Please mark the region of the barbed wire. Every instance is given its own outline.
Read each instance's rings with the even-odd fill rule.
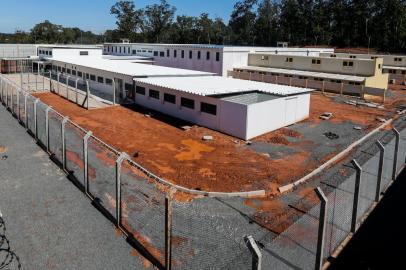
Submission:
[[[5,269],[10,270],[21,269],[21,265],[20,260],[16,253],[12,250],[10,246],[10,242],[6,235],[6,231],[7,233],[5,222],[2,216],[2,214],[0,211],[0,269]]]

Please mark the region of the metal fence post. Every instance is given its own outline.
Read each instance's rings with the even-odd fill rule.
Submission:
[[[68,123],[69,117],[65,116],[67,117],[64,117],[61,123],[61,132],[62,150],[62,166],[64,171],[66,171],[66,139],[65,128],[67,121]]]
[[[69,101],[69,82],[70,76],[67,76],[66,81],[66,90],[67,92],[66,97]]]
[[[321,202],[320,207],[320,213],[319,222],[318,233],[317,248],[316,259],[315,268],[316,270],[320,270],[322,269],[323,261],[323,256],[325,237],[325,233],[327,217],[327,206],[328,200],[323,191],[322,191],[320,187],[316,187],[315,191]]]
[[[88,139],[91,137],[92,133],[90,130],[83,138],[83,150],[84,168],[84,185],[86,196],[87,194],[90,198],[91,197],[89,193],[88,194],[89,189],[88,176]]]
[[[75,82],[75,96],[76,104],[79,104],[78,97],[78,81],[81,79],[77,78]]]
[[[20,100],[19,96],[20,90],[18,89],[16,89],[16,97],[17,113],[17,118],[20,122],[21,121],[20,106]]]
[[[244,236],[244,239],[246,244],[252,255],[252,270],[261,270],[262,264],[262,254],[255,240],[252,236]]]
[[[172,245],[172,201],[170,195],[165,196],[165,268],[166,270],[170,270],[171,268],[171,261],[172,249],[171,251]]]
[[[399,131],[395,128],[393,128],[393,130],[395,134],[395,143],[394,158],[393,163],[392,180],[395,181],[396,179],[397,173],[397,169],[398,155],[399,149],[400,135]]]
[[[37,125],[38,127],[37,111],[37,105],[40,100],[38,97],[34,102],[34,132],[35,138],[38,142],[38,130]]]
[[[35,90],[37,93],[38,89],[38,77],[39,75],[37,70],[37,75],[35,75]]]
[[[116,97],[116,85],[114,77],[113,79],[113,105],[115,105]]]
[[[44,73],[42,77],[43,81],[43,86],[42,89],[43,87],[43,92],[45,92],[45,70]]]
[[[116,177],[116,227],[120,229],[121,223],[121,170],[122,162],[129,157],[126,153],[121,153],[119,157],[117,158],[116,163],[115,173]]]
[[[27,131],[28,129],[28,121],[27,106],[27,99],[28,95],[26,92],[24,95],[24,105],[25,121],[25,127]]]
[[[58,71],[57,76],[57,88],[58,96],[60,93],[59,89],[60,79],[60,74]]]
[[[89,111],[89,106],[90,92],[89,82],[87,79],[86,84],[87,90],[86,88],[87,92],[87,108]]]
[[[382,183],[383,172],[384,160],[385,148],[379,140],[376,143],[380,150],[379,162],[378,169],[377,183],[376,190],[375,198],[375,202],[378,202],[380,198],[381,183]]]
[[[13,86],[10,86],[10,91],[11,89],[10,93],[11,91],[10,96],[10,102],[11,104],[10,109],[12,114],[14,114],[13,107]]]
[[[49,111],[50,111],[52,107],[50,106],[48,106],[45,111],[45,126],[46,142],[46,148],[47,152],[50,152],[49,146],[50,142],[49,129]]]
[[[354,233],[356,232],[357,219],[358,205],[360,188],[362,175],[362,168],[355,159],[353,160],[352,161],[352,165],[353,164],[356,170],[356,175],[354,192],[353,207],[352,217],[351,228],[351,232]]]

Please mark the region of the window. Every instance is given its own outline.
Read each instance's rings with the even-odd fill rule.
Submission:
[[[372,61],[373,60],[377,58],[376,56],[371,56]]]
[[[132,54],[135,55],[136,55],[136,50],[132,50]]]
[[[269,56],[263,56],[265,55],[261,56],[261,60],[265,60],[265,61],[269,60]]]
[[[350,55],[349,58],[354,59],[357,57],[354,55]]]
[[[76,70],[72,70],[71,73],[72,75],[76,76]]]
[[[163,51],[160,52],[160,57],[164,57],[165,56],[165,52]]]
[[[170,50],[168,48],[167,53],[167,57],[170,57]]]
[[[312,64],[319,64],[317,65],[321,64],[321,60],[319,59],[312,59]]]
[[[127,51],[129,55],[130,53],[130,47],[126,48],[129,49]]]
[[[119,53],[121,53],[121,47],[119,47]]]
[[[381,69],[381,64],[378,64],[378,69]]]
[[[346,67],[352,67],[354,64],[354,62],[352,61],[343,61],[343,66]]]
[[[124,88],[125,90],[129,91],[133,91],[133,84],[125,83]]]
[[[67,73],[70,74],[71,74],[71,69],[67,69]]]
[[[158,51],[155,51],[153,52],[154,56],[158,56]]]
[[[209,50],[206,54],[206,60],[210,60],[210,53]]]
[[[94,75],[90,75],[90,80],[92,81],[96,81],[96,76]]]
[[[164,94],[164,101],[169,103],[176,104],[176,96],[171,94],[165,93]]]
[[[60,66],[59,67],[58,65],[57,69],[60,73],[62,69]]]
[[[287,57],[285,61],[286,62],[293,62],[293,58],[289,57]]]
[[[49,51],[49,55],[52,56],[52,51]]]
[[[159,99],[159,91],[154,90],[150,89],[149,92],[149,97],[156,99]]]
[[[81,51],[79,52],[80,56],[90,55],[89,54],[89,52],[87,51]]]
[[[216,115],[217,113],[217,106],[215,105],[203,102],[201,102],[201,112],[204,112],[209,114]]]
[[[88,81],[90,77],[89,74],[86,74],[86,78]]]
[[[113,83],[112,79],[106,78],[105,81],[106,85],[112,85]]]
[[[219,62],[220,60],[220,53],[218,52],[216,52],[216,61]]]
[[[192,59],[193,53],[192,51],[189,51],[189,59]]]
[[[198,56],[197,57],[200,61],[201,57],[201,51],[198,51]]]
[[[177,50],[174,50],[174,58],[178,57],[177,56]]]
[[[406,74],[406,70],[402,70],[402,74],[405,75]]]
[[[194,100],[182,97],[181,100],[181,106],[184,107],[192,109],[194,109]]]
[[[136,86],[136,93],[141,95],[145,95],[145,88],[144,87]]]
[[[65,73],[66,71],[66,69],[64,68],[62,68],[62,73]]]
[[[397,62],[401,62],[402,60],[402,58],[394,58],[394,61]]]
[[[334,54],[332,54],[329,56],[335,58],[337,56]]]
[[[184,58],[184,50],[182,50],[181,53],[181,58]]]
[[[97,82],[102,83],[104,83],[104,78],[102,77],[97,77]]]
[[[77,74],[78,77],[82,77],[82,72],[78,71]]]

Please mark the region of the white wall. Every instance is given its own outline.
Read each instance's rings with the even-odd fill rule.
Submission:
[[[248,105],[246,138],[247,140],[261,135],[286,126],[293,124],[306,118],[309,116],[310,104],[310,94],[304,94],[295,96],[275,99],[258,103]]]

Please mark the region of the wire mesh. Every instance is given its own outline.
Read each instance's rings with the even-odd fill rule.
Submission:
[[[78,180],[80,184],[85,185],[84,180],[84,168],[83,145],[83,139],[85,132],[74,125],[72,122],[68,121],[65,125],[65,134],[66,156],[66,168],[68,172]]]
[[[381,185],[381,192],[384,192],[392,180],[393,166],[394,157],[395,143],[395,137],[388,142],[382,142],[385,147],[384,162],[383,177]]]
[[[29,95],[27,97],[26,109],[27,123],[27,127],[34,135],[35,133],[35,124],[34,109],[34,105],[35,99],[33,96]]]
[[[40,142],[44,145],[48,144],[47,143],[46,124],[46,110],[48,107],[47,105],[41,102],[38,102],[37,105],[37,137]]]
[[[320,209],[320,204],[315,206],[302,216],[294,223],[272,241],[264,250],[265,255],[263,263],[265,269],[314,269],[316,256]]]
[[[12,87],[11,88],[11,93],[12,97],[11,98],[12,102],[11,103],[11,110],[13,113],[17,115],[18,111],[17,94],[18,96],[17,89],[18,88]]]
[[[190,201],[177,200],[173,201],[172,242],[172,269],[250,269],[252,261],[252,256],[244,240],[244,236],[248,235],[252,235],[254,239],[264,241],[261,247],[265,246],[267,236],[271,233],[268,230],[263,228],[251,219],[247,209],[243,209],[244,205],[240,198],[228,199],[201,198]],[[264,269],[269,269],[264,265]]]
[[[135,239],[140,242],[149,253],[163,265],[165,256],[165,193],[158,188],[148,177],[145,173],[133,165],[127,160],[122,163],[121,176],[121,200],[122,224],[125,229],[134,236]]]
[[[115,213],[116,198],[115,161],[119,158],[117,154],[98,141],[94,137],[90,137],[88,141],[88,168],[89,190],[92,195],[99,200],[99,202],[115,219],[116,215]]]
[[[49,114],[49,150],[60,163],[62,163],[62,135],[61,133],[62,117],[54,111],[50,109]]]

